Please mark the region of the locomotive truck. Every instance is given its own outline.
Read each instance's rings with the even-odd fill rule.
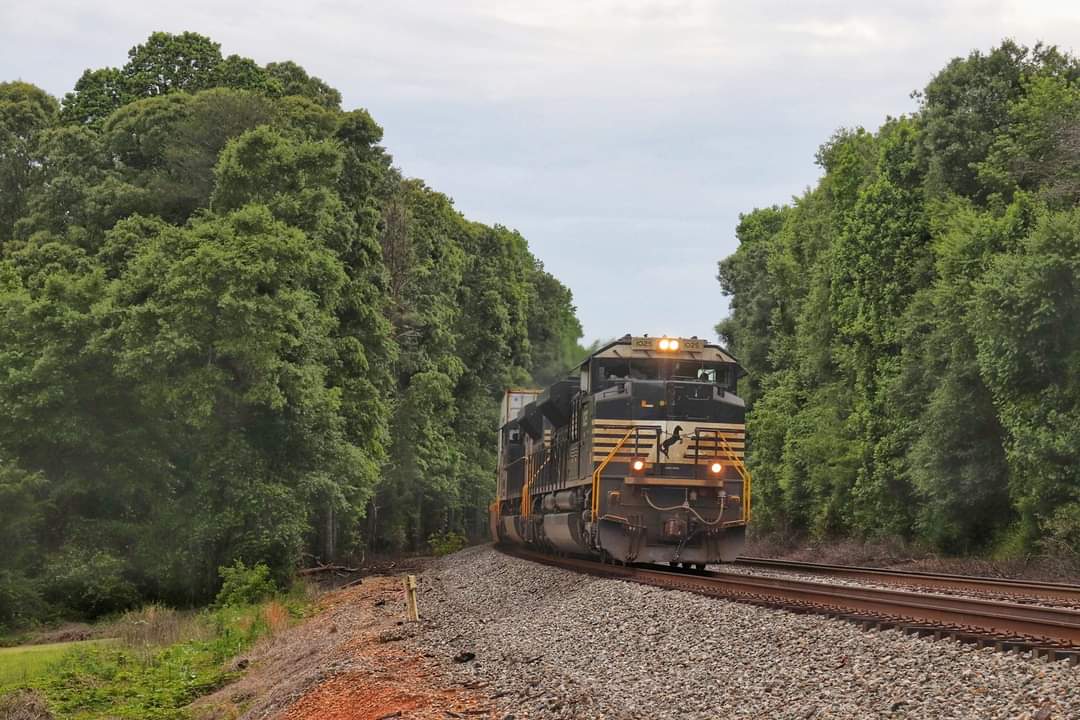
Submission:
[[[745,373],[726,349],[698,338],[625,336],[596,350],[565,378],[544,389],[511,388],[504,395],[499,436],[497,497],[489,509],[491,533],[496,542],[527,546],[552,553],[595,557],[607,561],[661,563],[691,567],[733,560],[741,551],[751,511],[751,479],[743,462],[745,445],[745,403],[735,393],[737,380]]]

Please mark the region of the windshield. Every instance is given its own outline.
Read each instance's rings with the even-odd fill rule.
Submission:
[[[626,380],[657,380],[706,383],[719,386],[723,389],[733,391],[735,377],[732,366],[723,363],[698,361],[681,359],[677,360],[654,358],[606,358],[595,362],[593,381],[593,391],[597,392]]]

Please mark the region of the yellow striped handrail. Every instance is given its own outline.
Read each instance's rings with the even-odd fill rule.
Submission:
[[[596,522],[599,512],[599,503],[600,477],[602,472],[629,438],[639,428],[632,426],[597,467],[593,474],[592,483],[592,521]]]
[[[726,439],[723,434],[718,432],[716,436],[723,447],[725,452],[731,459],[737,472],[743,481],[743,487],[742,491],[743,499],[743,522],[750,522],[751,506],[751,477],[749,472],[742,460],[735,452]]]
[[[548,463],[550,457],[546,456],[544,460],[531,477],[527,476],[522,490],[522,498],[521,517],[526,518],[531,515],[531,502],[529,496],[531,489],[532,483]]]

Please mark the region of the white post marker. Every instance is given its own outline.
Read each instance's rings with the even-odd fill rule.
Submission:
[[[407,621],[419,621],[417,599],[417,583],[415,575],[407,575],[405,579],[405,586],[407,610]]]

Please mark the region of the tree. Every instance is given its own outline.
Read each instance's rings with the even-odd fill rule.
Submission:
[[[126,90],[135,97],[152,97],[178,91],[195,91],[209,88],[216,84],[218,68],[222,61],[219,44],[204,36],[191,32],[176,34],[155,31],[146,42],[129,49],[128,60],[122,70]],[[238,62],[234,61],[230,64],[234,71]]]
[[[76,83],[72,92],[66,94],[63,101],[62,117],[67,122],[83,125],[97,126],[113,112],[134,98],[128,88],[127,80],[121,70],[114,68],[105,68],[94,70],[86,70]]]
[[[1080,321],[1080,214],[1074,209],[1058,213],[1041,212],[1033,229],[1013,249],[997,254],[986,274],[976,282],[974,311],[975,341],[980,370],[992,394],[1007,435],[1005,450],[1010,467],[1012,497],[1021,519],[1020,531],[1031,544],[1045,535],[1079,552],[1080,528],[1075,522],[1080,501],[1080,476],[1076,459],[1080,426],[1080,341],[1074,331]]]
[[[341,100],[341,94],[318,78],[310,76],[303,68],[291,61],[285,61],[267,64],[266,71],[275,85],[272,86],[274,93],[280,96],[299,96],[307,98],[328,109],[335,110],[340,108]]]
[[[37,142],[40,136],[55,120],[59,108],[55,100],[37,87],[23,82],[0,83],[0,245],[13,237],[15,223],[25,212],[30,187],[35,169],[34,161]]]

